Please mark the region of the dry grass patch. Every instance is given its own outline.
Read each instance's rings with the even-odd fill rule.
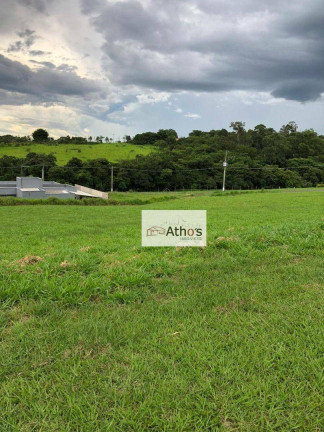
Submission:
[[[60,263],[60,267],[63,268],[67,268],[76,267],[76,264],[71,263],[65,260],[64,261]]]
[[[35,264],[39,262],[43,262],[45,260],[39,256],[27,255],[18,261],[18,262],[22,268],[23,267],[27,265],[31,265]]]

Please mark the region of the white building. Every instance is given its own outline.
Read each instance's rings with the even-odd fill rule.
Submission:
[[[79,199],[83,197],[108,199],[108,193],[106,193],[78,185],[73,186],[66,184],[62,184],[52,181],[44,181],[40,178],[36,177],[17,177],[15,181],[0,181],[0,196],[13,196],[23,198],[29,198],[34,199],[54,197],[62,199]]]

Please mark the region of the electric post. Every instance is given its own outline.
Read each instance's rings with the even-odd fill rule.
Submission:
[[[44,163],[42,166],[42,181],[44,181]]]
[[[225,161],[223,163],[224,170],[223,177],[223,186],[222,191],[225,192],[225,188],[226,176],[227,160],[227,153],[228,153],[226,150],[225,157]]]
[[[114,177],[113,166],[111,166],[111,192],[113,192],[114,186],[113,188]]]

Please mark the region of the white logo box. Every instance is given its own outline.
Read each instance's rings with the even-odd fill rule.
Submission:
[[[206,210],[142,210],[142,247],[163,247],[167,246],[174,247],[202,247],[206,246],[207,236],[207,214]]]

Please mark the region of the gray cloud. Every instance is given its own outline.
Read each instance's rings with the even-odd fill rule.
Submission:
[[[7,52],[15,52],[22,51],[25,49],[29,48],[34,44],[35,40],[37,37],[34,30],[26,29],[23,31],[21,31],[17,33],[18,35],[21,39],[11,44],[7,50]]]
[[[101,85],[91,80],[79,77],[74,71],[67,71],[65,64],[58,68],[53,64],[44,61],[43,67],[35,71],[17,61],[13,61],[0,54],[0,89],[11,92],[35,96],[41,101],[45,101],[57,99],[61,96],[95,97],[103,97],[104,92]]]
[[[71,65],[64,63],[56,67],[56,68],[58,71],[69,72],[73,72],[77,70],[78,69],[77,66]]]
[[[317,100],[319,96],[323,91],[323,85],[313,80],[302,79],[304,80],[295,80],[287,81],[271,93],[275,97],[279,97],[284,98],[288,100],[297,100],[302,102],[313,101]]]
[[[195,128],[222,128],[237,118],[245,120],[250,127],[260,122],[277,127],[293,118],[303,127],[313,127],[323,131],[323,101],[301,105],[292,101],[306,102],[316,100],[324,90],[324,11],[321,0],[296,0],[292,2],[277,0],[78,0],[0,0],[0,49],[4,56],[0,57],[0,105],[17,106],[17,110],[8,106],[8,112],[17,116],[17,126],[25,112],[30,112],[30,118],[45,114],[49,105],[59,105],[76,114],[71,121],[63,116],[60,121],[64,130],[77,124],[99,135],[101,127],[109,134],[113,123],[127,125],[123,130],[126,134],[155,129],[173,127],[186,134],[192,127],[192,113],[196,113]],[[149,94],[156,94],[156,103],[144,103]],[[1,120],[6,129],[11,121]],[[159,98],[162,90],[168,99]],[[36,113],[34,108],[19,105],[39,106]],[[18,134],[26,126],[17,127]],[[82,79],[80,74],[94,79]],[[174,113],[175,107],[183,113]]]
[[[24,49],[24,45],[22,41],[17,41],[13,43],[8,47],[7,52],[15,52],[22,51]]]
[[[77,66],[71,65],[64,63],[57,66],[53,63],[48,61],[38,61],[31,59],[33,60],[30,60],[31,63],[39,65],[49,69],[55,70],[63,72],[73,72],[77,70],[78,69]]]
[[[48,106],[60,103],[59,98],[55,95],[47,95],[46,101],[37,95],[12,92],[4,90],[0,90],[0,105],[11,105],[15,106],[26,105],[37,105]]]
[[[54,63],[47,61],[42,61],[30,60],[30,62],[41,66],[46,67],[50,69],[56,69],[56,67]]]
[[[273,96],[303,102],[318,99],[324,90],[324,13],[319,0],[287,2],[260,0],[243,0],[239,2],[227,2],[216,0],[158,0],[144,5],[138,0],[129,0],[121,2],[111,2],[82,0],[83,13],[88,14],[96,30],[103,35],[105,42],[102,48],[104,55],[104,66],[109,72],[110,79],[117,85],[133,85],[167,91],[183,90],[205,92],[240,90],[265,91],[271,92]]]
[[[25,6],[32,8],[41,13],[45,13],[46,11],[47,4],[51,2],[51,0],[18,0],[19,3]]]
[[[41,56],[48,54],[49,53],[41,50],[31,50],[30,49],[29,54],[34,57]]]

